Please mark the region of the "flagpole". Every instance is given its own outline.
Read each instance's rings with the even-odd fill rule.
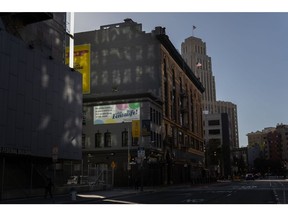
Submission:
[[[194,38],[194,31],[196,28],[197,27],[193,25],[192,30],[192,35]]]

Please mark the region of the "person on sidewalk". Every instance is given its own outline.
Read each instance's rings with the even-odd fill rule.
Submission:
[[[49,194],[50,198],[53,199],[52,190],[53,188],[54,190],[54,185],[50,177],[49,179],[48,177],[47,182],[47,183],[45,187],[45,199],[47,199],[47,195]]]

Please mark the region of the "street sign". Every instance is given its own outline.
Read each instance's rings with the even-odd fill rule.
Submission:
[[[145,156],[145,150],[143,148],[139,148],[137,152],[137,157],[140,158],[144,158]]]

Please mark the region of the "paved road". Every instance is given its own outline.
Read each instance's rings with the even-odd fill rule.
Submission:
[[[54,197],[54,200],[38,197],[27,199],[11,200],[7,200],[0,202],[4,204],[67,204],[71,203],[74,204],[287,204],[288,194],[288,180],[256,180],[254,181],[226,182],[216,183],[208,185],[196,186],[192,186],[188,185],[156,188],[144,188],[144,192],[136,191],[130,188],[121,188],[112,190],[81,193],[77,194],[77,200],[71,201],[71,198],[69,194],[57,196]]]
[[[288,196],[288,180],[256,180],[254,181],[230,182],[226,182],[198,187],[192,187],[172,188],[154,191],[147,193],[128,194],[110,199],[91,200],[86,203],[116,204],[114,203],[133,204],[204,204],[282,204],[287,203],[286,196]]]

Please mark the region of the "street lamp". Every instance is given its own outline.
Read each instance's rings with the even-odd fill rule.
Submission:
[[[130,129],[129,131],[129,126],[128,124],[127,131],[127,165],[128,181],[128,185],[129,187],[130,179],[130,174],[129,172],[131,168],[130,161],[130,148],[129,135]],[[126,123],[124,121],[123,120],[122,124]],[[125,130],[126,132],[126,127]],[[126,136],[125,139],[126,141]]]

